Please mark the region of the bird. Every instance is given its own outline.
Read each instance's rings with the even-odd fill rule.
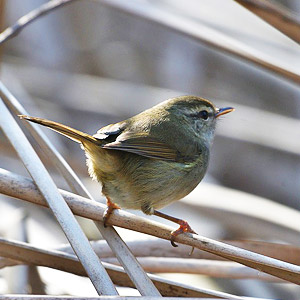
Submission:
[[[45,126],[81,144],[86,156],[86,162],[89,174],[95,180],[102,184],[102,194],[106,197],[107,205],[103,218],[105,226],[114,209],[128,209],[141,210],[144,214],[158,216],[178,224],[179,228],[171,232],[171,244],[176,247],[175,239],[177,235],[187,232],[196,233],[185,220],[168,215],[158,210],[188,195],[202,180],[207,170],[211,148],[213,142],[217,119],[221,116],[233,111],[233,107],[218,108],[209,100],[196,96],[179,96],[162,102],[126,120],[113,124],[108,125],[100,129],[93,136],[62,124],[42,118],[23,115],[19,115],[19,118]]]

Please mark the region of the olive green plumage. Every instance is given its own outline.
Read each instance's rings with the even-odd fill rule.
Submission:
[[[216,118],[220,115],[232,111],[232,108],[218,109],[209,101],[195,96],[184,96],[168,100],[124,121],[104,127],[93,136],[81,132],[61,124],[43,119],[25,116],[21,117],[48,127],[82,144],[86,154],[89,173],[91,177],[102,183],[102,193],[113,202],[118,204],[121,208],[138,209],[147,214],[151,214],[158,209],[189,194],[198,184],[204,176],[208,166],[210,148],[213,140],[216,122]]]

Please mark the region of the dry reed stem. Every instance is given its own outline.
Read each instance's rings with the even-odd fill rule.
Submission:
[[[151,238],[147,240],[130,241],[126,242],[127,246],[131,249],[133,254],[135,255],[145,271],[155,273],[184,273],[208,275],[213,277],[249,279],[250,278],[260,280],[279,282],[284,282],[276,278],[240,265],[234,262],[220,261],[220,257],[197,249],[193,252],[192,257],[188,254],[190,250],[188,246],[184,245],[176,248],[170,247],[170,243],[164,240]],[[255,252],[288,262],[296,264],[300,264],[300,248],[284,244],[279,244],[256,241],[224,241],[225,243],[241,247],[241,248]],[[107,244],[105,240],[91,242],[93,249],[103,261],[119,265],[113,253]],[[3,258],[0,262],[0,267],[11,266],[19,264],[18,262]],[[68,245],[63,245],[55,249],[58,251],[73,254],[72,248]]]
[[[238,262],[242,264],[285,280],[298,284],[300,284],[300,267],[289,263],[287,263],[223,243],[194,234],[181,234],[176,237],[176,242],[188,245],[217,255],[230,260]],[[171,236],[171,233],[174,228],[140,217],[134,215],[122,210],[115,210],[109,220],[109,224],[129,229],[169,240]],[[46,205],[39,191],[30,179],[16,175],[4,170],[0,170],[0,192],[7,195],[44,206]],[[105,205],[88,200],[84,198],[62,190],[60,190],[62,195],[74,213],[80,216],[89,218],[98,221],[102,221],[104,211],[106,207]]]
[[[49,267],[82,276],[86,276],[86,273],[82,266],[75,255],[71,255],[63,252],[43,249],[29,244],[0,238],[0,255],[28,264]],[[162,278],[154,275],[148,274],[148,275],[162,295],[166,296],[189,297],[214,297],[218,298],[222,297],[230,299],[241,299],[240,297],[220,292],[190,286]],[[126,273],[121,267],[109,264],[110,263],[104,263],[105,268],[115,284],[127,287],[134,287],[134,285]]]

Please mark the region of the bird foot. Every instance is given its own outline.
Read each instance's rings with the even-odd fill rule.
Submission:
[[[178,246],[174,241],[175,237],[182,233],[196,233],[190,226],[187,221],[180,219],[176,218],[172,216],[167,215],[159,211],[155,210],[154,210],[153,214],[157,216],[165,219],[180,225],[180,226],[178,229],[171,232],[171,243],[173,247],[178,247]],[[193,250],[193,248],[191,252],[192,254]]]
[[[116,204],[112,202],[109,199],[107,202],[107,207],[103,215],[103,219],[104,227],[107,227],[107,223],[113,211],[113,210],[118,209],[120,209],[120,207]]]
[[[174,241],[174,240],[179,234],[186,233],[192,233],[196,234],[196,233],[190,226],[187,221],[183,220],[178,220],[178,222],[177,223],[181,226],[178,229],[171,232],[171,243],[173,247],[178,247],[178,246]]]

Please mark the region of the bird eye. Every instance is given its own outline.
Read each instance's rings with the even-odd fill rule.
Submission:
[[[209,116],[209,112],[206,110],[202,110],[202,111],[195,113],[190,114],[189,116],[193,118],[194,119],[198,120],[200,119],[207,120]]]
[[[201,112],[200,110],[199,117],[205,120],[207,120],[209,115],[207,111],[206,110],[202,110]]]

